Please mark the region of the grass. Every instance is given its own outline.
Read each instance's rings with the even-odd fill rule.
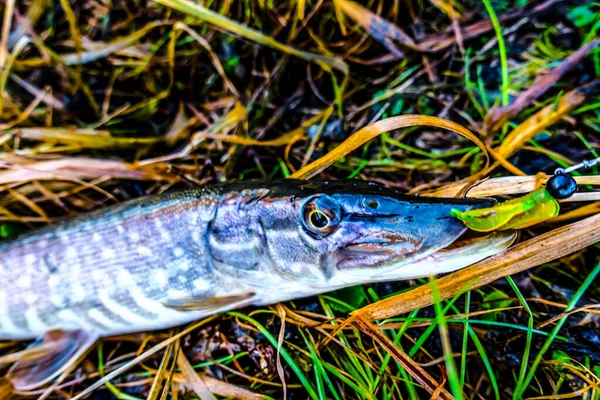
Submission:
[[[567,319],[567,314],[566,316],[561,317],[551,331],[548,337],[542,346],[535,359],[531,367],[529,372],[525,378],[522,385],[517,387],[514,395],[518,398],[520,397],[533,378],[535,373],[545,354],[550,348],[558,333],[563,326]],[[575,308],[575,306],[594,281],[600,272],[600,262],[589,274],[570,300],[566,309],[565,310],[566,314]]]
[[[509,95],[508,91],[510,86],[508,71],[508,65],[506,48],[501,26],[490,0],[483,0],[483,3],[488,13],[493,26],[498,44],[500,63],[501,63],[502,89],[501,104],[504,106],[508,104],[509,100]]]
[[[284,178],[369,179],[412,193],[457,196],[475,178],[545,174],[600,154],[599,36],[600,10],[599,4],[510,0],[360,1],[196,1],[182,0],[130,1],[8,0],[0,3],[3,23],[0,41],[0,231],[2,239],[50,222],[139,196],[224,181]],[[271,307],[243,309],[219,315],[182,330],[105,339],[55,391],[44,394],[54,398],[96,396],[127,399],[205,398],[201,384],[219,398],[263,398],[370,399],[471,398],[495,399],[550,398],[600,399],[600,340],[597,230],[584,224],[598,213],[591,203],[562,202],[562,218],[520,231],[524,257],[561,253],[518,269],[520,253],[510,253],[513,267],[483,265],[453,288],[454,275],[431,281],[420,279],[352,288]],[[517,177],[508,183],[490,179],[468,193],[504,197],[519,194]],[[26,346],[22,343],[0,343],[0,361]],[[377,318],[353,322],[360,310],[376,311]],[[580,187],[592,192],[599,182],[591,179]],[[560,228],[575,221],[578,233]],[[576,172],[584,179],[597,169]],[[540,181],[530,178],[527,191]],[[539,80],[551,73],[550,85]],[[571,252],[559,252],[576,242]]]

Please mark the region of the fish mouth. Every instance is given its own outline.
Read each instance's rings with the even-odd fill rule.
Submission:
[[[518,235],[513,231],[502,231],[489,234],[475,234],[468,232],[449,245],[441,248],[432,248],[412,254],[398,255],[392,246],[382,246],[378,244],[369,244],[368,247],[362,244],[349,246],[348,250],[344,249],[342,256],[338,262],[338,268],[351,276],[360,277],[362,283],[382,282],[395,280],[412,279],[446,273],[458,270],[501,252],[508,248],[516,239]],[[386,265],[389,267],[382,269],[376,267]]]
[[[476,263],[484,259],[500,253],[512,245],[518,239],[518,232],[507,230],[509,231],[499,231],[486,234],[466,234],[450,245],[403,267],[388,271],[378,275],[372,276],[372,282],[393,280],[400,279],[411,279],[447,273],[455,271]]]
[[[337,268],[342,269],[351,268],[358,265],[365,267],[382,264],[395,259],[397,260],[406,259],[410,254],[414,254],[423,247],[424,238],[420,234],[409,232],[397,232],[386,229],[373,233],[367,238],[361,238],[345,246],[338,251]]]

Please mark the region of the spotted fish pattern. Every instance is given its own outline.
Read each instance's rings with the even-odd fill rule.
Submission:
[[[389,272],[428,256],[456,240],[467,229],[458,221],[448,216],[451,208],[469,209],[490,204],[478,201],[426,199],[403,195],[369,182],[308,182],[287,180],[280,182],[264,182],[223,184],[146,197],[60,222],[0,244],[0,339],[32,339],[54,329],[91,331],[96,337],[166,328],[189,322],[212,313],[250,304],[266,304],[315,294],[354,284],[400,277]],[[307,209],[321,203],[335,205],[330,225],[326,234],[315,233]],[[209,301],[239,295],[248,299],[241,303],[222,303]],[[206,299],[212,307],[174,306],[202,304]]]
[[[215,190],[203,189],[147,198],[57,224],[0,246],[0,336],[7,339],[35,337],[52,328],[93,330],[107,335],[136,330],[164,328],[163,320],[186,320],[176,311],[165,307],[160,301],[169,298],[193,296],[209,297],[215,294],[216,281],[206,261],[205,238],[208,223],[216,211],[219,195]]]

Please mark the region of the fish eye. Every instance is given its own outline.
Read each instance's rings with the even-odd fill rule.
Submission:
[[[336,201],[329,197],[324,195],[322,196],[317,196],[307,201],[302,210],[301,217],[303,227],[315,238],[322,238],[330,234],[335,230],[339,223],[341,218],[341,207]]]

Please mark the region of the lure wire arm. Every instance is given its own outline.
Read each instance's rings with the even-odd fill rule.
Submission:
[[[557,168],[555,171],[555,175],[566,173],[570,173],[571,172],[582,168],[586,169],[591,168],[595,166],[600,163],[600,157],[598,157],[598,158],[590,160],[584,160],[580,163],[567,168]]]

